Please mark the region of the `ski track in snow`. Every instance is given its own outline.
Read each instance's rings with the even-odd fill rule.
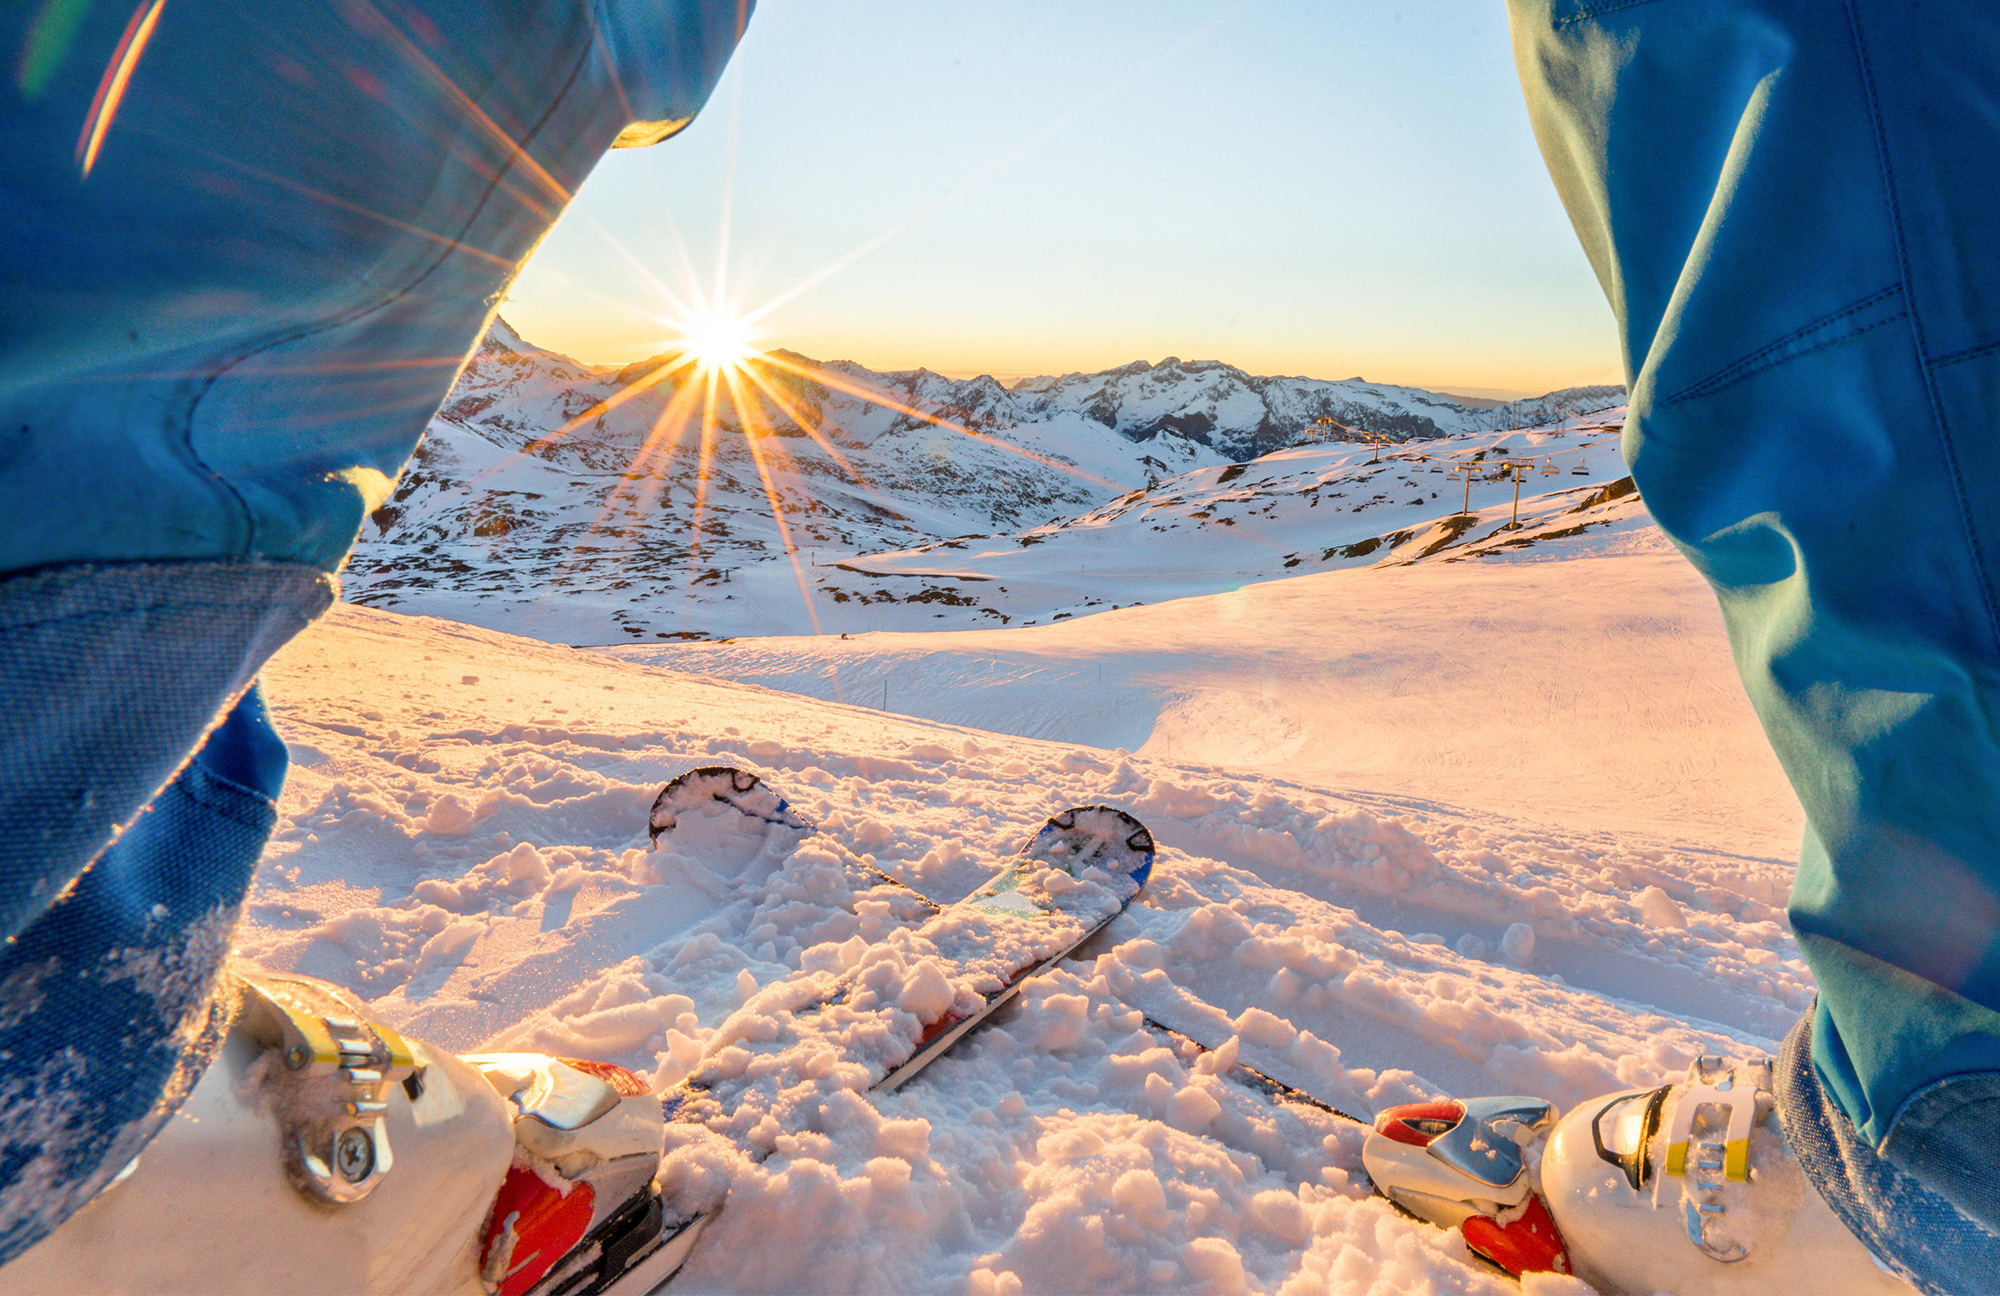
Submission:
[[[344,605],[273,660],[265,685],[296,762],[239,939],[246,957],[354,986],[393,1025],[455,1049],[533,1048],[624,1063],[664,1087],[756,1019],[760,990],[800,969],[846,969],[926,912],[899,886],[856,887],[857,863],[872,864],[941,903],[963,897],[1061,807],[1106,801],[1146,821],[1162,848],[1149,885],[1126,915],[909,1086],[864,1100],[851,1076],[803,1067],[769,1156],[758,1162],[713,1138],[674,1150],[669,1181],[686,1199],[729,1197],[673,1291],[1208,1291],[1503,1292],[1517,1289],[1470,1262],[1457,1236],[1407,1219],[1363,1191],[1357,1126],[1248,1095],[1213,1057],[1183,1057],[1141,1026],[1141,1011],[1349,1112],[1445,1093],[1531,1093],[1563,1103],[1672,1076],[1696,1053],[1771,1049],[1813,993],[1781,913],[1791,870],[1780,841],[1798,822],[1741,696],[1717,684],[1728,657],[1678,572],[1645,545],[1589,562],[1514,561],[1339,572],[1029,630],[933,636],[935,679],[901,699],[908,710],[968,694],[951,661],[1010,661],[1049,701],[1046,737],[994,732],[1016,696],[1003,687],[951,724],[425,619]],[[667,777],[712,762],[757,770],[822,832],[801,842],[699,815],[656,854],[645,850],[648,805]],[[1371,667],[1292,697],[1300,738],[1248,765],[1235,760],[1258,711],[1190,717],[1203,661],[1215,693],[1240,687],[1266,657],[1299,664],[1317,656]],[[911,637],[871,635],[849,642],[744,644],[655,659],[812,688]],[[1385,670],[1438,681],[1420,710],[1359,707]],[[1536,696],[1535,646],[1575,687],[1534,707],[1498,701]],[[1674,811],[1728,785],[1736,799],[1677,832]],[[1633,809],[1648,763],[1694,772]],[[1413,747],[1392,734],[1456,717],[1467,732]],[[1482,580],[1518,603],[1470,616]],[[1090,709],[1100,663],[1121,705]],[[1579,1290],[1573,1280],[1541,1276],[1529,1296]]]

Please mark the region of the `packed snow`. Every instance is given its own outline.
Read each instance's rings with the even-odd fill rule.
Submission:
[[[866,1098],[852,1069],[800,1067],[814,1099],[755,1156],[714,1140],[675,1151],[667,1180],[682,1200],[727,1198],[673,1291],[1207,1291],[1506,1292],[1517,1288],[1471,1261],[1458,1236],[1408,1219],[1364,1191],[1357,1127],[1311,1109],[1271,1103],[1230,1078],[1239,1061],[1351,1113],[1443,1094],[1534,1093],[1562,1103],[1674,1076],[1695,1053],[1770,1051],[1813,993],[1782,916],[1800,818],[1735,681],[1713,603],[1628,500],[1545,500],[1534,545],[1497,530],[1499,498],[1437,552],[1177,597],[1046,626],[588,651],[446,621],[343,605],[271,663],[265,684],[296,763],[239,941],[248,958],[354,986],[390,1024],[455,1049],[527,1047],[624,1063],[664,1088],[731,1041],[790,978],[888,958],[909,994],[937,996],[907,935],[929,915],[910,890],[947,904],[976,888],[1057,809],[1103,802],[1143,819],[1161,846],[1151,880],[1124,917],[906,1087]],[[755,770],[819,831],[803,838],[721,812],[695,816],[649,852],[648,807],[667,778],[707,763]],[[1143,1025],[1147,1015],[1213,1050],[1188,1052]],[[1581,1288],[1545,1275],[1525,1284],[1532,1296]]]
[[[1371,792],[1415,806],[1430,801],[1697,840],[1721,848],[1782,856],[1796,846],[1802,826],[1796,801],[1750,712],[1725,647],[1713,597],[1685,561],[1643,532],[1614,534],[1621,552],[1577,548],[1567,560],[1529,561],[1532,551],[1473,562],[1421,564],[1403,571],[1351,570],[1251,585],[1223,595],[1131,608],[1032,629],[737,640],[725,643],[605,649],[617,656],[975,728],[1071,743],[1127,748],[1146,758],[1187,761],[1319,787]]]

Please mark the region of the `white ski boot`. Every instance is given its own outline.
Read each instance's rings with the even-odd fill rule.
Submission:
[[[623,1067],[530,1054],[458,1058],[372,1020],[358,1000],[333,985],[300,976],[231,976],[238,1006],[220,1053],[167,1125],[111,1185],[47,1237],[0,1270],[0,1293],[451,1292],[469,1296],[648,1291],[671,1273],[693,1238],[666,1239],[655,1187],[664,1126],[660,1100]]]
[[[1525,1097],[1411,1104],[1382,1111],[1363,1146],[1364,1164],[1382,1195],[1416,1216],[1463,1231],[1468,1248],[1513,1274],[1536,1271],[1573,1272],[1602,1291],[1710,1296],[1779,1292],[1800,1296],[1907,1296],[1914,1290],[1882,1268],[1834,1215],[1805,1177],[1774,1115],[1769,1061],[1732,1065],[1721,1058],[1699,1058],[1680,1083],[1593,1098],[1556,1121],[1548,1104]]]

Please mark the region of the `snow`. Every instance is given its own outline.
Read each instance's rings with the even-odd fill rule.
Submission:
[[[1522,547],[1482,524],[1424,561],[1357,564],[1037,626],[586,651],[453,622],[344,605],[273,660],[265,686],[296,763],[238,940],[246,957],[355,987],[391,1025],[454,1049],[538,1048],[622,1063],[663,1088],[730,1045],[800,985],[879,961],[880,992],[935,1010],[946,991],[911,934],[929,914],[902,886],[856,879],[872,866],[942,903],[968,895],[1056,809],[1103,801],[1143,819],[1161,847],[1146,891],[1107,931],[908,1086],[871,1098],[831,1051],[798,1060],[795,1099],[758,1113],[757,1158],[718,1139],[677,1148],[670,1170],[681,1199],[727,1199],[674,1291],[1210,1291],[1509,1292],[1452,1234],[1411,1221],[1362,1191],[1358,1128],[1301,1108],[1275,1106],[1227,1079],[1236,1058],[1350,1112],[1452,1092],[1540,1094],[1561,1104],[1674,1076],[1693,1054],[1771,1049],[1813,993],[1781,913],[1800,819],[1733,678],[1712,601],[1629,502],[1604,501],[1597,530]],[[647,851],[648,809],[662,782],[706,763],[754,769],[822,831],[813,837],[692,814],[660,852]],[[1189,1055],[1142,1026],[1145,1013],[1218,1050]],[[1580,1290],[1550,1277],[1525,1285],[1533,1296]]]
[[[923,371],[887,374],[780,353],[751,367],[740,400],[720,386],[713,426],[703,432],[701,381],[688,370],[656,384],[657,362],[600,372],[530,345],[497,321],[436,418],[388,504],[373,514],[346,574],[350,600],[577,644],[709,640],[721,637],[1030,625],[1357,564],[1535,553],[1547,539],[1587,529],[1589,546],[1630,531],[1630,507],[1596,507],[1591,498],[1625,472],[1616,450],[1617,389],[1580,389],[1527,403],[1539,412],[1598,412],[1512,433],[1504,411],[1468,409],[1435,394],[1362,382],[1252,377],[1223,364],[1172,360],[1025,384],[1011,393],[988,378],[957,382]],[[1386,449],[1343,442],[1297,445],[1325,414],[1408,440]],[[1504,533],[1517,487],[1497,466],[1510,455],[1538,465],[1519,488],[1528,531]],[[1469,501],[1447,470],[1472,465],[1471,524],[1443,524],[1450,500]]]
[[[1124,609],[1034,629],[866,634],[847,640],[797,637],[605,650],[620,657],[981,729],[1104,747],[1388,798],[1412,806],[1435,801],[1699,841],[1714,847],[1782,857],[1796,847],[1803,824],[1795,799],[1741,692],[1712,595],[1683,559],[1639,532],[1622,555],[1551,545],[1573,555],[1567,561],[1498,558],[1340,571],[1245,586],[1225,594]]]

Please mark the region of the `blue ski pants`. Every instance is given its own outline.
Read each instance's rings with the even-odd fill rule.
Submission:
[[[1788,1042],[1780,1113],[1823,1195],[1876,1252],[1933,1291],[1988,1290],[2000,1271],[2000,739],[2000,203],[2000,6],[1968,0],[1510,0],[1517,62],[1543,155],[1619,325],[1631,403],[1623,448],[1650,513],[1716,589],[1744,684],[1809,821],[1788,915],[1821,989],[1817,1007]]]
[[[0,1174],[0,1264],[44,1235],[130,1162],[201,1074],[230,1012],[213,989],[285,774],[285,756],[251,683],[265,658],[331,604],[336,572],[367,513],[380,505],[517,269],[607,147],[653,143],[687,124],[712,89],[748,18],[750,0],[41,0],[0,6],[5,112],[0,124],[0,659]]]

